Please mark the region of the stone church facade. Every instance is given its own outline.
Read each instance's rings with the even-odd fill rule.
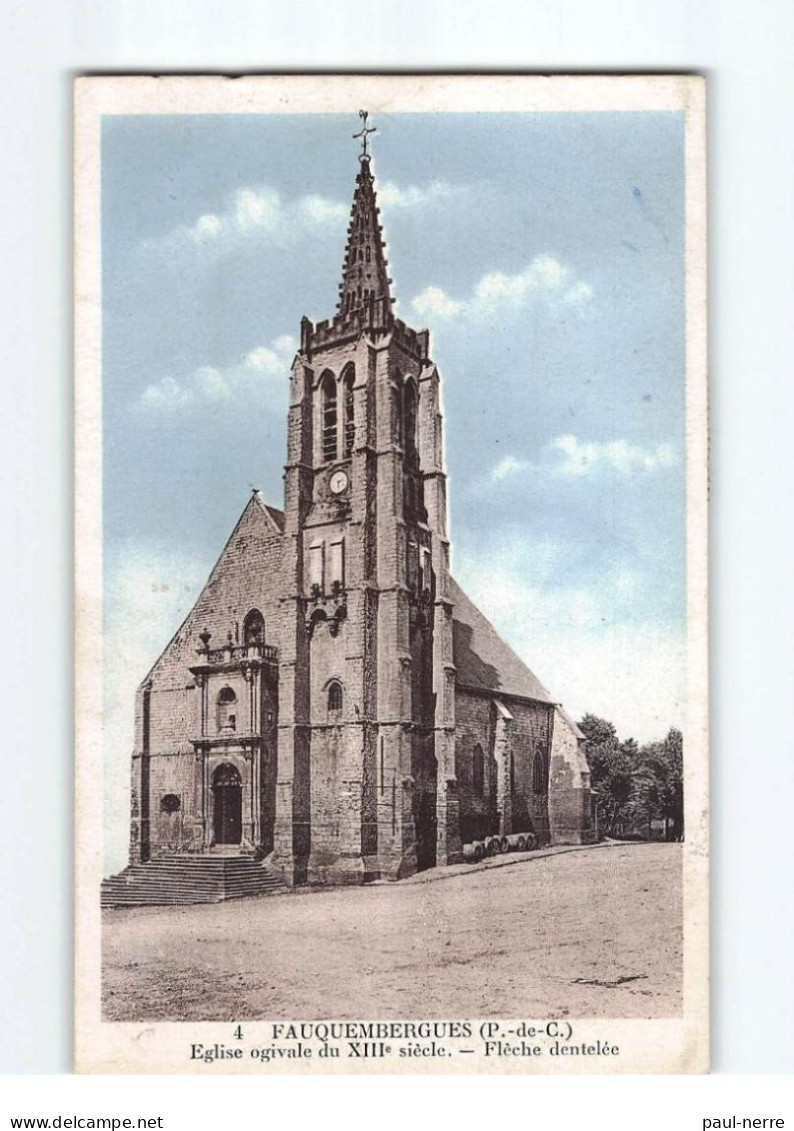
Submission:
[[[364,154],[356,180],[337,313],[325,322],[301,321],[300,344],[291,372],[283,511],[253,493],[195,605],[138,690],[132,768],[131,869],[169,859],[248,858],[287,885],[353,883],[406,877],[419,869],[461,861],[463,844],[488,835],[533,831],[541,843],[584,843],[594,839],[589,773],[580,733],[559,705],[480,613],[450,575],[440,382],[426,330],[416,331],[394,316],[371,162]]]

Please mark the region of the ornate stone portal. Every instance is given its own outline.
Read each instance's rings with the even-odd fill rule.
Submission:
[[[201,635],[201,646],[197,649],[201,662],[190,667],[196,690],[196,732],[191,740],[195,753],[195,814],[192,847],[195,852],[235,849],[243,855],[265,854],[272,846],[272,830],[276,812],[268,801],[273,792],[274,768],[269,753],[274,750],[278,679],[278,649],[255,639],[234,645],[230,633],[227,644],[214,650],[210,646],[211,634],[205,630]]]

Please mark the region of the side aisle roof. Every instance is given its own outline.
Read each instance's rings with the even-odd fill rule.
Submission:
[[[469,689],[522,698],[552,704],[557,703],[534,674],[505,641],[454,580],[449,577],[450,597],[454,603],[453,622],[453,649],[458,685]]]

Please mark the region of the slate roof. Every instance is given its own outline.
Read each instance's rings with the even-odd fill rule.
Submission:
[[[454,602],[453,621],[453,660],[457,670],[457,682],[459,686],[485,692],[528,699],[551,704],[556,702],[532,672],[509,646],[504,642],[495,629],[471,601],[451,576],[449,580],[450,599]]]
[[[271,506],[268,504],[264,504],[267,511],[280,530],[283,532],[285,524],[285,516],[283,511]]]

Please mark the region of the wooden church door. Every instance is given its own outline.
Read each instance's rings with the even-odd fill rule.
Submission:
[[[213,786],[214,802],[214,842],[219,845],[232,845],[241,843],[242,833],[242,786],[239,773],[235,767],[227,763],[219,767],[214,776]]]

